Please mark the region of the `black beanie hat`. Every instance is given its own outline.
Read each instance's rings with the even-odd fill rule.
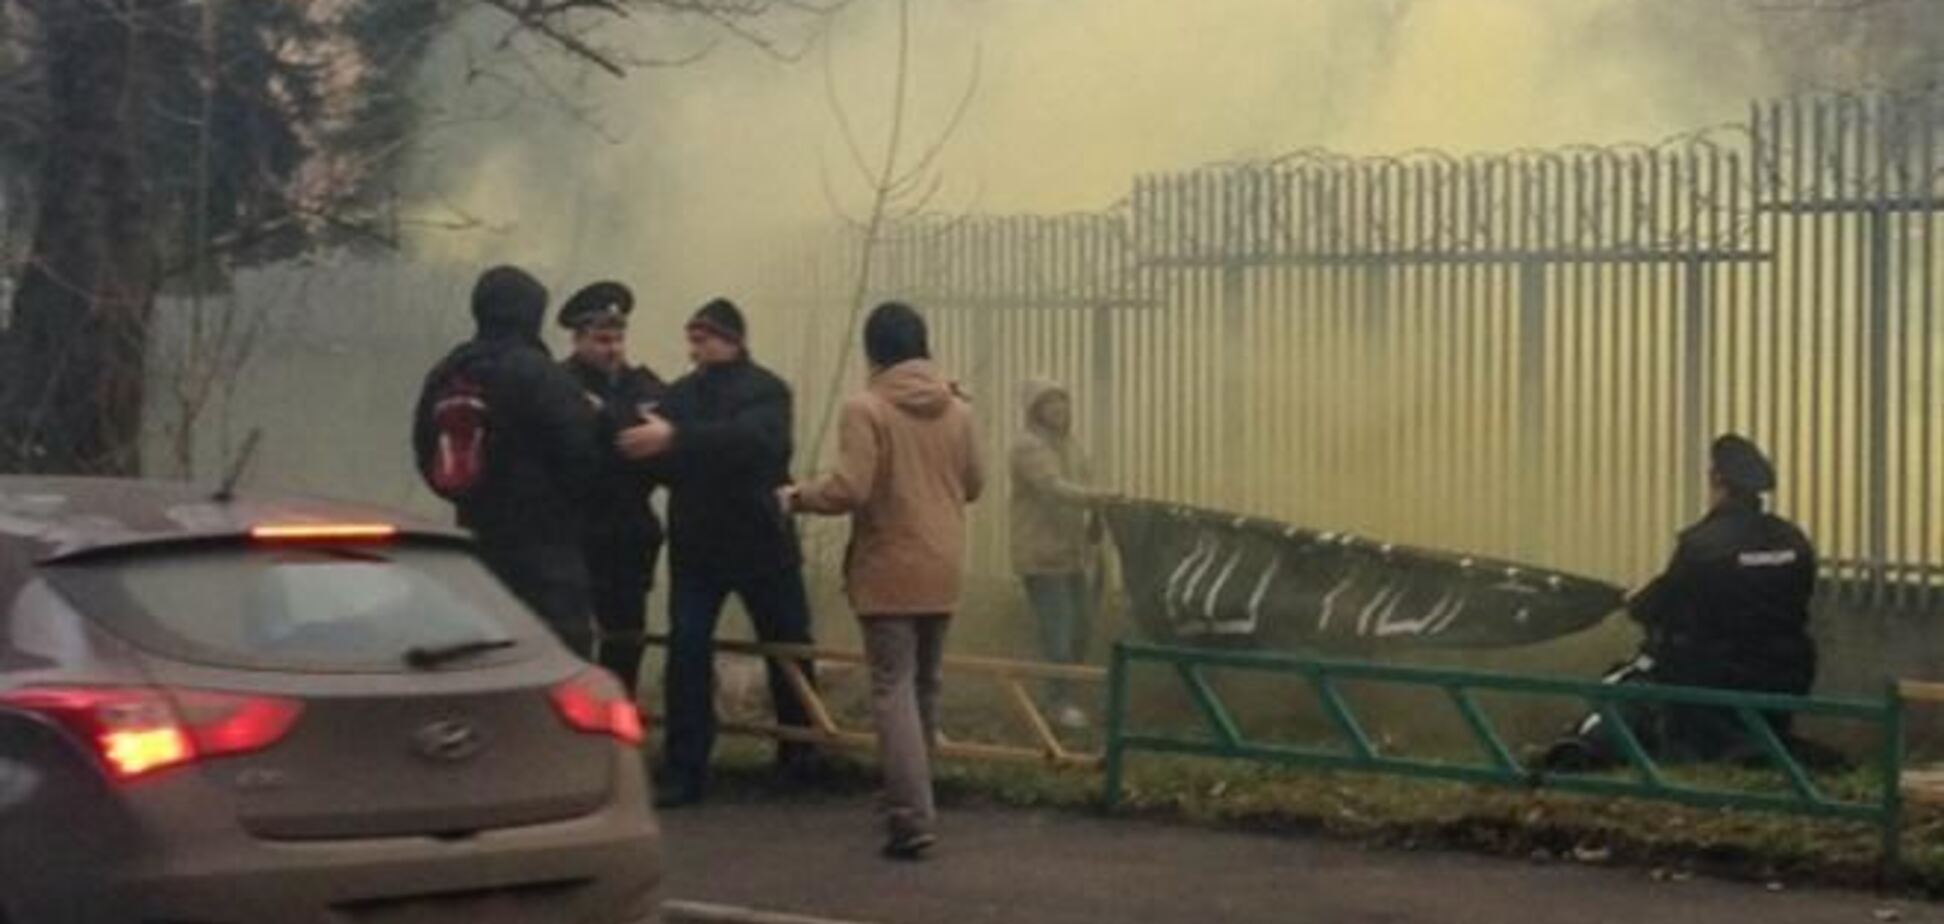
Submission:
[[[741,346],[747,339],[747,328],[743,314],[735,304],[727,299],[718,297],[712,300],[698,310],[686,326],[690,330],[703,330]]]
[[[478,279],[472,293],[471,304],[472,314],[482,331],[505,332],[538,335],[549,296],[548,290],[532,275],[514,266],[502,265],[488,270]]]
[[[1777,482],[1775,471],[1772,464],[1754,443],[1736,434],[1726,434],[1716,439],[1711,449],[1711,466],[1720,480],[1732,490],[1749,495],[1758,495],[1775,490]]]
[[[865,352],[869,361],[878,368],[889,368],[908,361],[930,358],[927,326],[921,315],[908,304],[893,301],[881,304],[871,314],[864,325],[863,336]]]

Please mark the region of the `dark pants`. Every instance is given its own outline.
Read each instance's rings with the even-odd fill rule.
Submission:
[[[940,695],[944,642],[950,626],[949,616],[863,616],[862,624],[884,787],[885,818],[893,836],[930,833],[936,818],[931,770],[931,754],[937,739],[937,706]]]
[[[733,579],[715,575],[677,572],[673,577],[670,599],[670,639],[665,670],[664,765],[676,784],[699,787],[705,782],[716,733],[714,705],[714,638],[722,608],[731,593],[739,598],[750,615],[758,639],[764,643],[811,643],[809,604],[800,569],[793,568],[754,578]],[[779,725],[808,728],[807,712],[786,677],[773,661],[767,671],[773,707]],[[804,745],[784,744],[778,754],[788,761],[812,750]],[[803,663],[803,671],[814,680],[814,667]]]
[[[544,621],[564,645],[577,655],[583,655],[591,649],[593,630],[588,572],[582,550],[578,546],[500,545],[482,541],[479,554],[489,569],[514,595]]]
[[[645,643],[647,598],[652,585],[653,550],[638,543],[618,541],[589,545],[592,609],[596,625],[594,643],[588,657],[615,675],[632,691],[637,690]]]
[[[1029,602],[1038,623],[1041,656],[1047,661],[1056,664],[1084,664],[1088,661],[1095,612],[1092,591],[1087,575],[1083,573],[1026,575],[1023,579]],[[1071,683],[1060,680],[1048,681],[1046,692],[1050,705],[1056,708],[1075,705]]]
[[[1748,760],[1762,753],[1747,727],[1733,710],[1685,703],[1629,702],[1619,704],[1615,711],[1651,757],[1672,762]],[[1813,650],[1795,663],[1749,668],[1706,658],[1670,659],[1644,653],[1614,668],[1602,680],[1610,684],[1646,684],[1738,690],[1787,695],[1805,695],[1814,679]],[[1554,749],[1577,765],[1555,769],[1593,769],[1624,765],[1626,759],[1615,730],[1607,727],[1608,719],[1596,712],[1577,722],[1568,741],[1577,746],[1569,751]],[[1777,712],[1761,716],[1784,742],[1793,746],[1793,715]]]

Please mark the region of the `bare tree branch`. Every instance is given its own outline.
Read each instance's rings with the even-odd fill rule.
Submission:
[[[625,17],[625,11],[606,0],[561,0],[551,3],[532,0],[522,3],[511,0],[482,0],[488,5],[512,17],[520,27],[543,37],[570,53],[618,78],[626,77],[626,69],[609,55],[566,31],[555,21],[557,17],[582,9],[594,9]]]
[[[865,310],[880,246],[884,243],[886,229],[921,214],[943,189],[944,179],[931,171],[938,157],[962,123],[976,89],[979,68],[975,57],[974,75],[946,125],[911,167],[904,166],[911,84],[911,0],[898,0],[897,44],[892,94],[883,157],[875,165],[868,163],[841,103],[826,56],[826,88],[833,112],[854,162],[870,185],[871,205],[861,225],[857,263],[844,330],[846,334],[855,329]],[[829,380],[806,464],[820,464],[823,448],[833,424],[853,350],[840,351]]]
[[[873,172],[866,158],[849,114],[836,83],[833,64],[834,50],[832,44],[826,41],[823,65],[826,100],[850,158],[862,181],[868,184],[874,182]]]
[[[942,152],[956,136],[968,113],[982,81],[982,46],[975,45],[971,72],[966,82],[966,86],[946,125],[929,147],[897,182],[901,186],[931,170]]]
[[[815,38],[807,39],[802,47],[792,50],[784,48],[774,40],[750,28],[734,16],[720,10],[702,14],[707,18],[738,39],[779,60],[791,63],[799,62],[815,44]]]
[[[853,216],[842,202],[835,189],[828,164],[820,156],[819,173],[822,192],[830,208],[840,221],[852,229],[861,233],[867,227],[864,221]]]

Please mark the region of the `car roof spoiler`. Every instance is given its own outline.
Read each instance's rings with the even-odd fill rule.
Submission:
[[[144,535],[114,540],[85,543],[54,550],[35,559],[37,565],[67,565],[209,547],[240,546],[288,547],[294,545],[336,547],[382,545],[474,551],[477,546],[470,536],[461,532],[403,526],[383,536],[353,536],[320,534],[292,539],[283,537],[261,538],[253,531],[237,530]]]

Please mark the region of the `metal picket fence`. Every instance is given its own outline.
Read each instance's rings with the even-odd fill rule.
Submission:
[[[1103,213],[1060,216],[963,216],[910,223],[880,240],[869,295],[909,299],[934,315],[941,361],[973,387],[987,444],[998,455],[1021,423],[1012,391],[1026,376],[1047,373],[1075,384],[1087,438],[1108,483],[1131,495],[1238,511],[1418,545],[1464,549],[1631,583],[1657,567],[1671,535],[1702,506],[1705,444],[1718,431],[1742,430],[1773,450],[1784,478],[1779,506],[1815,535],[1843,589],[1874,605],[1932,606],[1944,564],[1944,428],[1933,421],[1940,396],[1938,212],[1944,207],[1940,98],[1930,94],[1791,99],[1754,106],[1744,124],[1655,145],[1525,151],[1496,155],[1345,158],[1315,153],[1138,178],[1125,202]],[[788,363],[814,409],[839,351],[855,350],[847,274],[862,243],[839,231],[774,261],[761,297],[794,332]],[[975,518],[975,566],[995,574],[1006,571],[1002,504]],[[819,415],[802,414],[808,447]]]
[[[1667,686],[1611,684],[1522,675],[1414,667],[1243,652],[1124,644],[1117,646],[1110,671],[1104,794],[1109,806],[1121,801],[1129,755],[1144,751],[1308,768],[1678,803],[1695,807],[1779,813],[1871,824],[1880,830],[1883,869],[1893,872],[1899,864],[1903,807],[1902,764],[1905,741],[1904,697],[1893,686],[1881,700],[1814,698]],[[1645,747],[1622,716],[1623,707],[1637,705],[1710,707],[1732,714],[1786,787],[1782,792],[1732,785],[1708,786],[1677,780]],[[1549,773],[1516,755],[1476,699],[1482,693],[1580,701],[1600,714],[1626,763],[1623,773]],[[1477,757],[1437,759],[1391,752],[1378,743],[1342,691],[1345,683],[1434,691],[1447,697],[1470,734]],[[1288,677],[1307,685],[1335,733],[1335,746],[1274,742],[1245,734],[1209,678],[1214,671]],[[1882,743],[1869,766],[1877,780],[1875,798],[1848,797],[1825,790],[1775,731],[1765,716],[1775,713],[1846,720],[1876,730]],[[1201,732],[1194,734],[1140,728],[1129,704],[1136,671],[1143,666],[1173,674],[1194,704]]]

